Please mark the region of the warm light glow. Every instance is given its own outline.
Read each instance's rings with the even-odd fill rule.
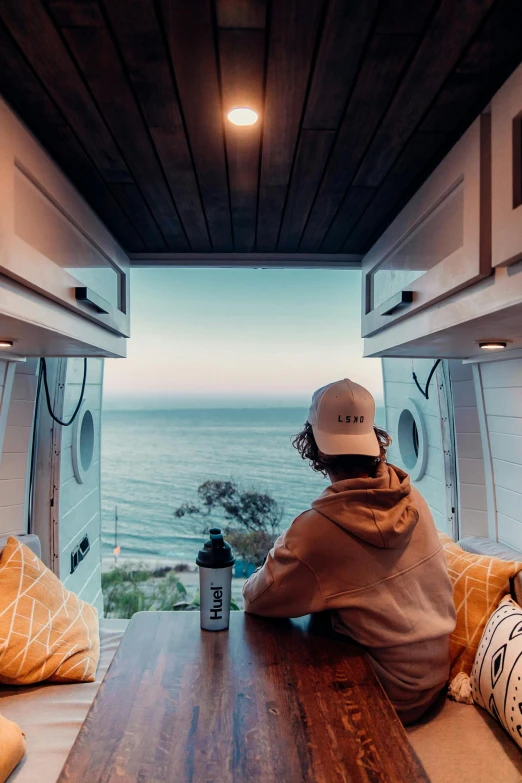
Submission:
[[[13,341],[9,340],[4,340],[0,339],[0,349],[3,348],[9,348],[13,346]]]
[[[481,349],[493,351],[497,350],[501,350],[505,349],[507,345],[507,341],[482,341],[484,342],[479,342],[479,346]]]
[[[235,125],[240,126],[249,126],[255,124],[258,120],[258,114],[252,109],[245,107],[238,107],[231,110],[227,115],[230,122]]]

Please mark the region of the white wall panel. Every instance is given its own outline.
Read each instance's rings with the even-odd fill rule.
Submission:
[[[488,415],[489,432],[510,434],[511,435],[517,435],[522,436],[522,418],[516,418],[493,415]]]
[[[475,535],[488,537],[488,505],[483,448],[475,387],[472,368],[457,360],[448,361],[452,395],[458,481],[458,503],[459,533],[460,537]]]
[[[522,464],[522,436],[512,435],[504,433],[498,433],[490,432],[489,435],[491,447],[491,454],[494,459],[500,459],[507,462],[512,462],[516,464]]]
[[[522,551],[522,524],[515,520],[498,512],[498,521],[499,533],[498,540],[503,543],[520,551]]]
[[[484,397],[487,414],[491,414],[505,417],[522,418],[522,395],[520,392],[520,387],[484,387]],[[491,367],[500,363],[491,363]]]
[[[493,489],[495,501],[496,517],[496,529],[498,540],[522,551],[522,359],[509,359],[488,363],[481,363],[479,374],[482,382],[487,436],[491,457]]]
[[[87,364],[87,379],[81,412],[86,408],[92,412],[95,425],[95,441],[91,466],[82,483],[78,482],[73,469],[74,426],[62,428],[61,437],[59,518],[60,576],[69,588],[86,600],[94,602],[101,608],[101,537],[100,456],[101,408],[103,373],[103,360],[90,358]],[[69,359],[67,365],[62,416],[66,421],[70,418],[76,407],[80,397],[84,368],[83,359]],[[90,540],[90,551],[74,573],[70,574],[70,553],[87,533]]]
[[[439,529],[449,532],[449,522],[447,510],[447,498],[440,409],[436,375],[431,380],[428,401],[421,395],[412,378],[412,370],[416,372],[420,384],[424,387],[433,365],[433,360],[383,359],[383,379],[387,429],[393,440],[388,456],[390,462],[406,470],[402,462],[398,441],[398,419],[407,399],[412,398],[422,411],[428,439],[428,455],[425,475],[415,485],[423,495],[432,513],[435,523]]]
[[[493,459],[493,467],[496,487],[497,486],[516,491],[522,492],[522,464],[518,464],[498,459]]]

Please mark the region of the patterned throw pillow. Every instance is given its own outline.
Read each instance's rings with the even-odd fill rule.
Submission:
[[[97,610],[66,589],[60,581],[30,549],[11,536],[0,556],[0,682],[8,684],[30,684],[49,679],[56,682],[94,682],[100,647]]]
[[[470,675],[481,636],[491,614],[498,605],[500,599],[510,593],[510,579],[522,570],[522,562],[504,561],[494,557],[469,553],[465,551],[448,536],[439,532],[453,589],[454,602],[457,614],[456,627],[450,638],[451,679],[461,672]]]
[[[522,608],[510,598],[506,597],[500,603],[497,609],[491,616],[484,631],[474,663],[471,677],[473,698],[476,703],[488,711],[503,727],[517,744],[522,748]]]

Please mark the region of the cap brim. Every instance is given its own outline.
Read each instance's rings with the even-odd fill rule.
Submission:
[[[313,429],[314,435],[317,445],[321,452],[327,455],[347,455],[351,454],[356,455],[376,457],[380,456],[380,446],[374,431],[363,434],[354,435],[330,433],[319,430],[314,427]]]

